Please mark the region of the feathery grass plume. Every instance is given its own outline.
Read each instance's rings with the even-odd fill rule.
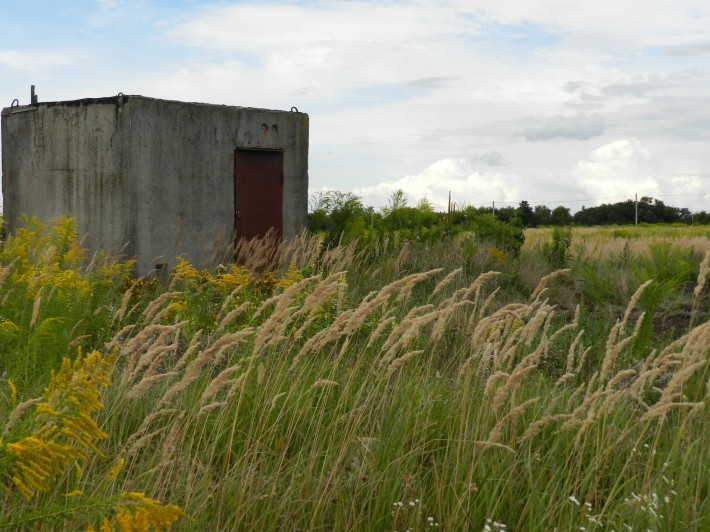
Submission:
[[[3,297],[1,302],[0,303],[0,307],[5,307],[7,303],[7,302],[13,293],[14,293],[15,289],[14,288],[9,290],[8,290],[4,296]]]
[[[530,297],[530,300],[533,301],[538,300],[549,283],[556,278],[567,274],[571,270],[567,269],[560,269],[549,274],[541,278],[533,292]]]
[[[555,383],[555,387],[561,387],[565,384],[570,380],[576,377],[576,374],[571,372],[567,372],[558,379]]]
[[[217,315],[218,316],[223,316],[229,306],[236,297],[240,291],[244,290],[244,285],[237,285],[224,300]]]
[[[156,329],[157,325],[152,325],[142,331],[130,341],[126,343],[122,351],[119,356],[124,353],[132,353],[128,359],[122,375],[121,384],[124,385],[134,379],[141,370],[150,364],[154,357],[160,353],[165,348],[172,350],[176,348],[171,341],[174,326],[159,326],[161,329]],[[134,341],[139,338],[142,339],[142,343]],[[143,332],[150,330],[147,334],[143,334]]]
[[[500,291],[500,287],[496,287],[491,293],[483,302],[479,307],[478,302],[478,297],[476,302],[477,308],[475,312],[472,312],[471,317],[469,324],[469,327],[473,326],[475,322],[480,321],[491,306]]]
[[[82,335],[78,337],[77,337],[68,344],[69,349],[70,348],[75,348],[77,347],[85,340],[92,337],[91,333],[90,334]]]
[[[326,379],[320,379],[316,381],[310,387],[314,389],[323,388],[337,387],[341,385],[337,381]]]
[[[633,295],[628,304],[624,315],[621,324],[621,330],[624,330],[627,322],[630,316],[638,301],[647,287],[652,284],[653,280],[648,280],[640,286]]]
[[[348,273],[345,271],[339,271],[329,275],[320,281],[315,287],[311,293],[307,294],[300,310],[296,313],[295,317],[300,317],[303,315],[310,315],[320,310],[338,291],[340,284],[339,280]]]
[[[141,356],[128,380],[129,381],[133,380],[139,374],[141,370],[147,367],[143,377],[148,377],[157,372],[157,368],[167,355],[175,352],[178,346],[172,342],[162,341],[160,339]]]
[[[251,303],[248,301],[243,303],[238,307],[229,312],[225,316],[221,321],[218,326],[215,330],[215,334],[216,333],[222,332],[234,319],[245,311],[249,307]]]
[[[133,376],[136,372],[150,363],[156,353],[150,353],[151,349],[167,346],[171,346],[176,347],[178,336],[182,328],[190,322],[183,321],[171,325],[153,324],[146,327],[124,344],[119,353],[119,358],[130,353],[130,356],[124,369],[124,381]]]
[[[425,305],[417,306],[411,309],[398,325],[394,327],[390,334],[382,346],[382,350],[386,350],[409,328],[416,317],[434,308],[432,304],[425,304]]]
[[[704,358],[701,360],[691,363],[673,375],[670,381],[662,393],[660,398],[656,404],[656,406],[670,403],[678,397],[682,397],[682,388],[695,373],[697,371],[707,366],[708,361]]]
[[[603,382],[609,377],[619,355],[627,345],[629,345],[634,338],[634,336],[630,336],[617,343],[608,351],[607,351],[603,360],[600,375],[600,381]]]
[[[431,293],[429,297],[430,301],[440,292],[445,288],[458,276],[462,273],[464,267],[459,267],[458,269],[454,270],[449,273],[441,280],[437,284],[434,289]]]
[[[536,397],[528,400],[513,409],[496,423],[496,424],[491,430],[486,441],[490,443],[497,443],[502,433],[504,426],[508,423],[514,423],[517,418],[530,406],[538,402],[540,398]]]
[[[131,298],[135,290],[136,284],[134,283],[124,292],[121,303],[117,312],[114,316],[114,319],[120,324],[126,316],[126,311]]]
[[[0,266],[2,268],[0,271],[0,289],[3,286],[7,278],[10,274],[14,265],[19,259],[19,257],[15,257],[7,266]]]
[[[558,414],[544,417],[531,423],[527,428],[521,437],[521,441],[529,439],[536,435],[542,428],[550,424],[568,420],[571,416],[571,414]]]
[[[699,402],[670,402],[658,403],[653,406],[640,418],[639,423],[644,423],[652,420],[656,418],[663,418],[672,410],[684,408],[695,409],[705,405],[704,401]]]
[[[494,442],[484,441],[474,441],[473,444],[479,447],[486,449],[498,449],[503,450],[511,454],[515,454],[515,450],[511,447],[506,445]]]
[[[443,268],[436,268],[428,271],[410,275],[403,279],[408,280],[400,286],[398,295],[395,298],[395,302],[400,302],[409,296],[411,292],[417,284],[426,280],[433,276],[434,276],[443,271]],[[397,280],[396,282],[391,284],[397,284]]]
[[[110,342],[105,345],[105,350],[109,352],[118,347],[124,341],[126,336],[130,334],[136,327],[135,323],[125,326],[114,335]]]
[[[381,358],[380,363],[380,367],[387,366],[400,350],[407,349],[411,343],[420,333],[422,329],[437,318],[437,312],[434,311],[427,314],[411,319],[409,326],[391,346],[388,350]]]
[[[273,409],[278,401],[288,393],[286,392],[281,392],[273,396],[269,404],[269,409]]]
[[[578,359],[577,367],[575,368],[575,372],[580,373],[583,369],[588,355],[592,348],[592,345],[585,348],[581,344],[578,348],[580,352]]]
[[[578,323],[574,322],[565,325],[561,327],[551,335],[548,340],[548,343],[551,344],[558,338],[567,332],[577,327]],[[552,318],[552,312],[550,316]]]
[[[484,374],[488,372],[490,364],[495,357],[495,352],[496,346],[491,343],[486,343],[482,350],[480,348],[474,349],[468,358],[461,365],[457,374],[457,380],[460,382],[464,382],[470,375],[469,370],[474,370],[479,373]]]
[[[34,300],[33,308],[29,325],[29,331],[33,330],[37,320],[42,300],[42,292],[44,287],[41,287],[38,291]]]
[[[392,361],[389,365],[386,370],[386,378],[389,378],[410,360],[416,356],[421,355],[425,350],[416,350],[408,353]]]
[[[183,294],[183,292],[177,291],[170,291],[162,294],[150,303],[146,307],[142,314],[146,323],[152,323],[155,316],[164,304],[168,301]]]
[[[189,345],[185,352],[183,354],[178,360],[173,369],[175,371],[179,371],[187,362],[190,358],[193,353],[199,348],[200,344],[200,340],[203,334],[203,330],[199,328],[193,335]]]
[[[237,332],[225,335],[216,340],[214,343],[202,351],[193,361],[189,363],[184,373],[183,378],[171,387],[162,398],[159,405],[166,403],[172,399],[175,395],[187,387],[199,377],[203,368],[208,364],[214,365],[218,364],[226,350],[237,346],[243,343],[248,337],[254,333],[254,328],[248,328]]]
[[[396,320],[396,316],[389,316],[381,320],[378,325],[373,331],[370,336],[366,345],[365,349],[372,347],[377,340],[381,337],[385,330],[390,324]]]
[[[259,326],[254,343],[253,353],[258,356],[269,344],[269,339],[277,338],[283,335],[286,329],[293,319],[298,306],[290,306],[294,296],[300,292],[309,285],[321,279],[319,275],[303,279],[286,288],[282,293],[269,299],[271,305],[275,303],[274,308],[270,316]],[[260,315],[266,307],[266,304],[262,304],[255,315]]]
[[[572,343],[569,348],[567,357],[566,362],[566,373],[574,373],[576,350],[581,341],[581,339],[585,331],[583,329],[580,330]]]
[[[226,396],[226,400],[231,399],[242,386],[244,382],[249,376],[253,368],[249,367],[240,375],[236,378],[229,381],[229,389]]]
[[[446,327],[450,322],[453,316],[461,309],[467,307],[475,307],[475,302],[468,300],[460,301],[443,309],[436,308],[436,321],[432,329],[430,337],[430,344],[436,346],[446,332]]]
[[[533,371],[537,368],[537,364],[534,364],[518,369],[511,374],[509,379],[499,388],[497,389],[492,402],[492,407],[494,411],[498,411],[506,401],[510,393],[520,383]]]
[[[587,383],[583,383],[579,385],[569,397],[567,401],[565,409],[568,410],[572,410],[572,408],[579,397],[583,396],[587,386]]]
[[[622,384],[623,386],[627,386],[631,384],[631,378],[638,374],[635,369],[624,369],[619,372],[610,379],[606,386],[606,390],[613,390],[617,384]]]
[[[229,367],[220,372],[210,383],[201,396],[200,402],[204,403],[210,400],[224,388],[229,386],[232,381],[230,380],[231,376],[240,370],[242,366],[238,365]]]
[[[125,397],[128,399],[136,399],[141,397],[150,390],[155,383],[178,376],[178,372],[173,371],[167,373],[148,376],[144,376],[137,384],[126,393]]]
[[[168,408],[166,409],[161,409],[153,412],[144,418],[137,430],[129,437],[124,445],[124,450],[128,448],[130,444],[131,444],[137,440],[146,433],[152,422],[161,417],[174,414],[178,412],[178,410],[174,408]]]
[[[465,291],[463,295],[463,299],[468,299],[472,294],[476,293],[476,297],[473,299],[478,299],[478,294],[486,282],[493,279],[501,274],[501,272],[493,271],[489,271],[481,274],[473,281]]]
[[[526,347],[530,346],[543,325],[551,314],[550,307],[545,306],[540,306],[529,321],[523,325],[523,332],[521,336],[521,339]]]
[[[703,259],[700,264],[699,268],[699,272],[695,287],[693,293],[693,298],[698,298],[702,292],[704,288],[710,273],[710,251],[707,251]],[[0,281],[0,285],[3,283]]]
[[[6,435],[9,431],[9,430],[20,418],[29,408],[43,400],[43,397],[36,398],[30,399],[21,403],[17,404],[9,416],[4,426],[2,435]]]
[[[199,416],[222,408],[227,405],[227,401],[220,401],[216,402],[209,403],[201,407],[197,414]]]
[[[506,382],[510,378],[510,374],[502,371],[497,371],[490,375],[486,381],[484,389],[483,397],[486,399],[493,390],[498,382],[502,380],[502,381]]]

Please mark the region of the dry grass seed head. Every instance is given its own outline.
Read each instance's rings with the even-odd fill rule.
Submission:
[[[517,418],[530,406],[538,402],[540,398],[536,397],[528,400],[513,409],[501,419],[498,422],[489,433],[487,441],[491,443],[495,443],[499,440],[506,423],[514,423]]]
[[[337,387],[340,385],[337,381],[326,379],[319,379],[312,384],[311,388],[315,389],[322,388]]]
[[[201,396],[200,402],[205,403],[211,399],[231,383],[230,379],[232,375],[239,371],[242,368],[238,365],[229,367],[220,372],[209,384]]]
[[[120,323],[124,319],[128,305],[135,289],[136,284],[134,283],[127,289],[122,298],[121,304],[118,311],[115,315],[115,319]]]
[[[29,331],[33,330],[38,318],[41,304],[42,300],[42,292],[44,287],[41,287],[38,291],[34,300],[33,308],[29,325]]]
[[[152,387],[156,383],[173,377],[177,377],[180,373],[172,371],[167,373],[149,376],[144,378],[140,381],[124,396],[129,399],[136,399],[141,397],[147,393]]]
[[[238,307],[232,310],[228,313],[225,316],[221,321],[218,326],[215,330],[215,334],[216,333],[222,332],[235,318],[243,313],[249,306],[251,302],[244,302]]]
[[[508,380],[497,390],[492,402],[493,411],[498,411],[506,401],[510,393],[533,371],[538,367],[535,363],[534,365],[527,366],[513,372]]]
[[[580,330],[572,343],[569,348],[566,363],[566,373],[573,373],[574,369],[575,356],[577,348],[585,331],[584,330]]]
[[[621,324],[621,330],[624,329],[629,318],[638,301],[647,287],[652,284],[653,280],[648,280],[640,286],[633,295],[628,304]]]
[[[421,355],[425,350],[416,350],[408,353],[399,358],[395,359],[387,368],[386,373],[386,377],[389,378],[410,360],[416,356]]]
[[[571,416],[571,414],[558,414],[544,417],[530,424],[525,431],[521,437],[521,441],[527,440],[537,434],[541,429],[547,425],[561,421],[567,421]]]
[[[567,269],[561,269],[547,275],[540,279],[539,283],[534,290],[530,298],[533,301],[537,300],[541,296],[543,292],[547,287],[548,283],[549,283],[556,278],[567,274],[571,270]]]
[[[210,346],[203,350],[193,361],[189,363],[185,371],[182,379],[175,384],[169,389],[161,400],[160,405],[169,401],[178,393],[187,387],[199,377],[204,367],[208,364],[215,365],[219,363],[223,354],[227,349],[238,346],[245,341],[249,335],[253,334],[254,330],[250,328],[241,331],[223,336],[217,340]]]
[[[695,288],[694,287],[693,297],[698,298],[702,292],[707,281],[708,277],[710,273],[710,251],[708,251],[701,262],[699,268],[699,272]],[[3,283],[0,281],[0,285]]]
[[[150,303],[148,305],[142,314],[146,322],[151,323],[156,314],[160,309],[160,308],[165,302],[170,300],[175,297],[182,295],[182,292],[176,291],[171,292],[166,292],[162,294]]]
[[[431,293],[429,297],[430,301],[441,291],[446,287],[463,271],[462,266],[446,275],[442,280],[438,282],[434,289]]]
[[[43,401],[43,397],[31,399],[18,404],[13,410],[9,416],[4,426],[2,434],[4,435],[8,433],[9,429],[19,420],[23,413],[27,411],[31,407],[36,404]]]

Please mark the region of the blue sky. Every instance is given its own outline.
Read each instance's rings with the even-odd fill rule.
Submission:
[[[294,105],[311,116],[310,184],[313,192],[330,189],[355,192],[369,205],[384,206],[393,191],[401,187],[413,203],[425,196],[440,208],[445,206],[449,190],[459,204],[550,203],[576,208],[634,196],[653,196],[675,205],[710,210],[710,4],[705,0],[599,0],[595,3],[553,0],[270,1],[219,2],[138,0],[34,1],[5,0],[0,21],[0,106],[9,106],[14,97],[27,104],[30,83],[36,85],[40,100],[51,101],[127,93],[181,100],[283,109]]]

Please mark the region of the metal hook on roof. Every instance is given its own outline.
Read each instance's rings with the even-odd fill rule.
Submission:
[[[18,99],[14,99],[12,102],[10,107],[12,108],[18,106],[19,106],[19,101]]]
[[[298,107],[292,106],[290,110],[292,112],[297,112],[297,113],[299,112],[297,108]]]

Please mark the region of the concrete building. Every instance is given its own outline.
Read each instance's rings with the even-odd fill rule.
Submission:
[[[38,217],[41,221],[67,214],[77,219],[79,233],[90,250],[121,251],[137,260],[137,273],[172,269],[176,256],[184,255],[195,265],[205,264],[237,238],[259,236],[274,226],[285,239],[294,236],[307,222],[308,178],[308,116],[292,108],[292,112],[170,101],[121,94],[113,97],[16,105],[2,110],[2,181],[5,218],[12,232],[22,214]]]

